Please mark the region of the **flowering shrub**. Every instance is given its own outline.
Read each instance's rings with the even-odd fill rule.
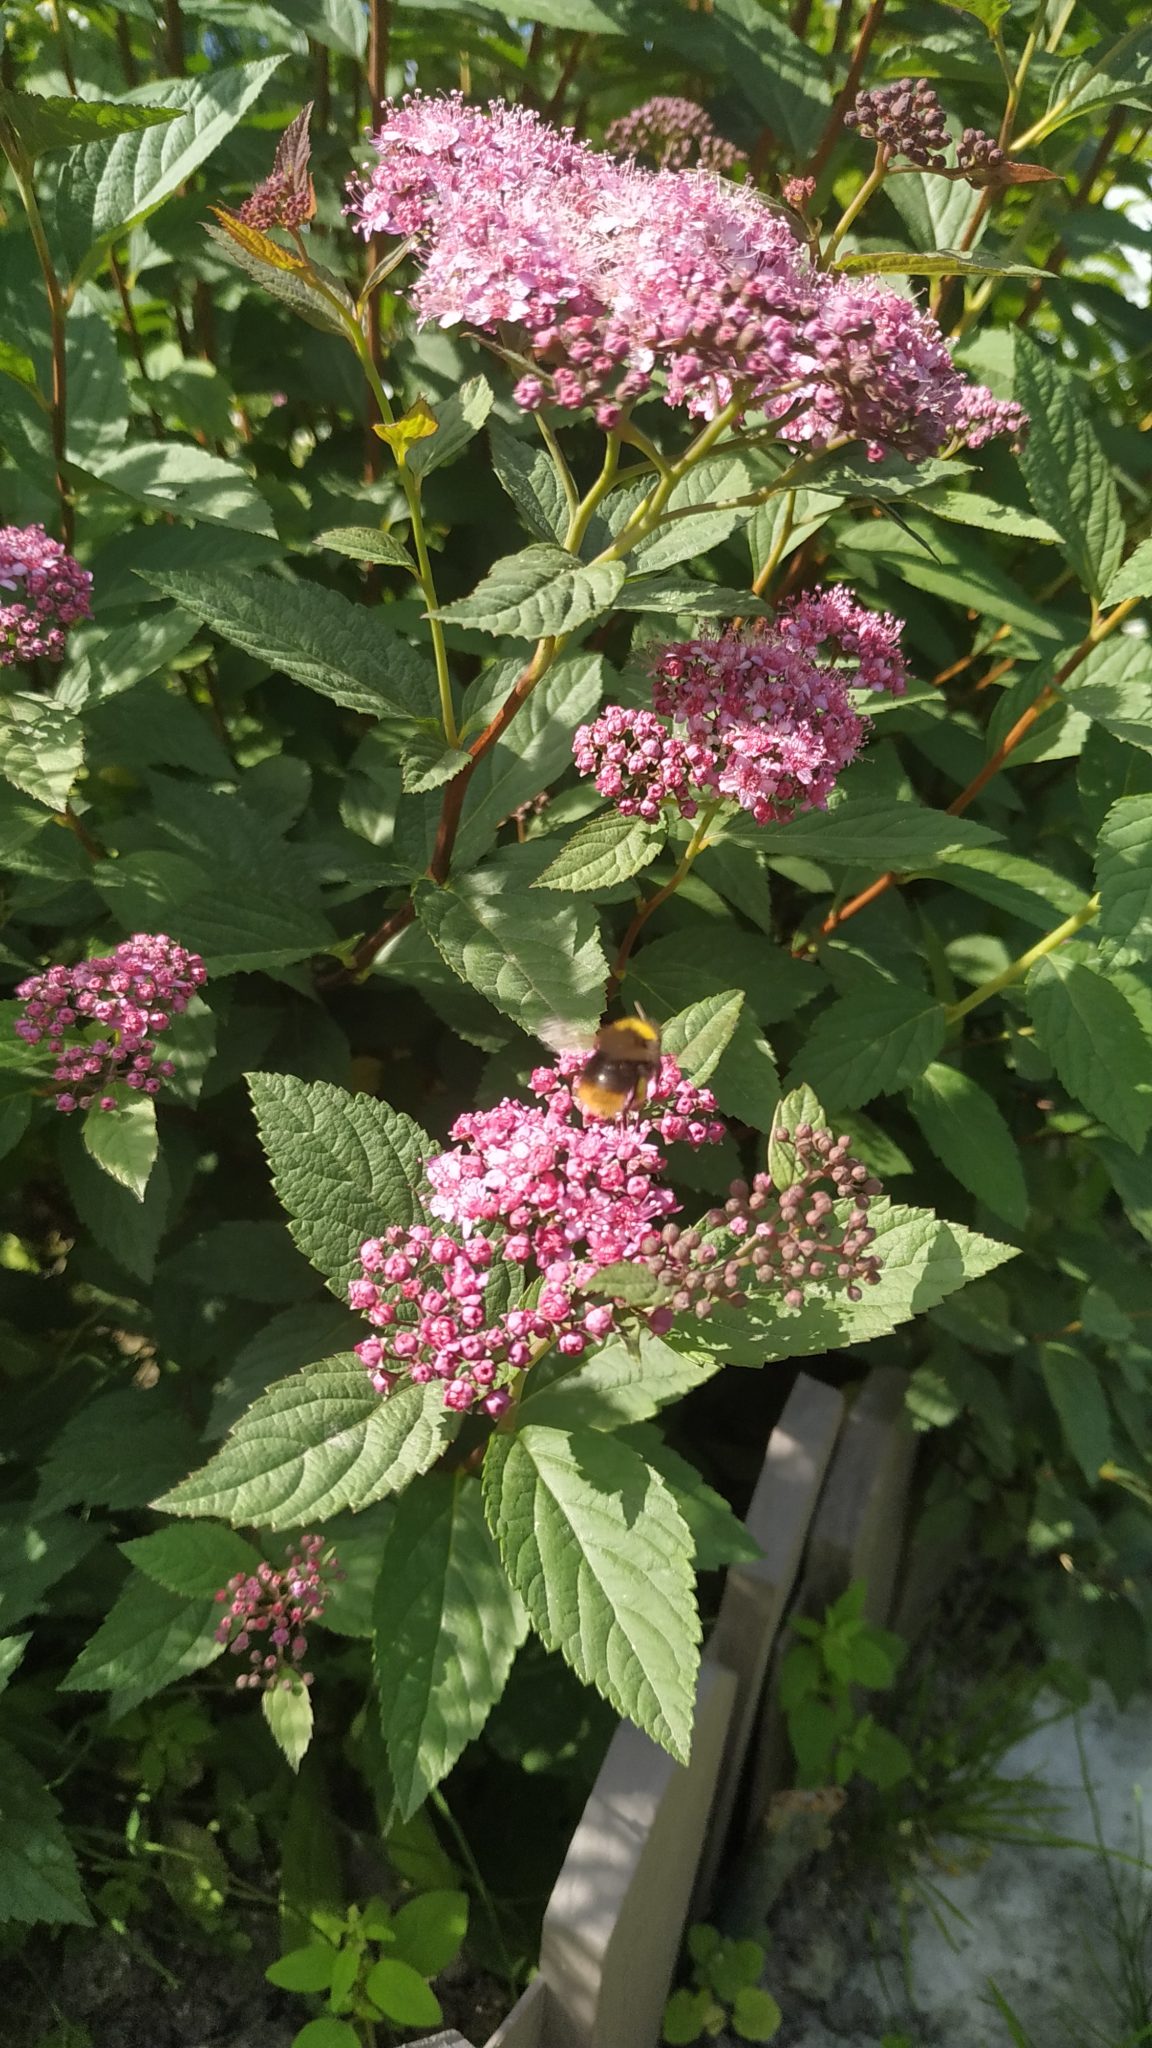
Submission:
[[[1123,289],[1143,276],[1145,31],[1134,7],[1029,35],[996,6],[934,8],[916,80],[879,8],[551,3],[543,24],[478,8],[356,7],[189,11],[168,0],[162,49],[140,12],[10,9],[0,96],[0,670],[0,853],[5,907],[0,1312],[8,1357],[0,1658],[0,1921],[139,1929],[163,1952],[182,1896],[202,1933],[279,1899],[289,1944],[277,1983],[328,1999],[326,2042],[441,2010],[425,1979],[457,1953],[468,1914],[401,1981],[390,1942],[420,1890],[472,1905],[473,1950],[514,1983],[531,1963],[551,1843],[530,1870],[513,1853],[542,1771],[570,1822],[616,1714],[684,1760],[715,1571],[749,1552],[739,1514],[798,1365],[851,1388],[876,1360],[902,1365],[923,1447],[920,1540],[999,1570],[1038,1634],[1123,1689],[1150,1676],[1146,1597],[1152,974],[1152,687],[1147,354]],[[344,1904],[338,1859],[385,1891],[365,1914]]]

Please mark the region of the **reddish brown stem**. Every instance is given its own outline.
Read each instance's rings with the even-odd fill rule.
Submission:
[[[376,120],[387,97],[387,73],[389,60],[392,10],[391,0],[371,0],[367,79],[370,124]],[[364,467],[365,480],[371,484],[382,475],[384,446],[374,432],[374,402],[369,392],[365,434]],[[381,335],[379,291],[374,289],[367,305],[367,340],[372,362],[379,368]],[[366,275],[370,277],[386,253],[384,241],[374,237],[366,246]]]
[[[164,22],[165,26],[164,47],[165,61],[170,76],[185,76],[184,28],[180,0],[164,0]]]
[[[886,0],[871,0],[857,39],[844,84],[834,103],[827,123],[815,153],[807,166],[807,175],[817,177],[821,174],[838,140],[844,117],[856,96],[870,49],[884,13]]]
[[[145,362],[141,337],[136,322],[130,294],[122,266],[115,250],[109,250],[109,265],[121,304],[128,332],[130,344],[143,384],[154,435],[160,437],[163,433],[163,425],[148,396],[150,381]]]

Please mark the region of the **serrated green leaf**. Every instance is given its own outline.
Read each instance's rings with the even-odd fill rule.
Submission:
[[[297,1771],[311,1742],[313,1729],[313,1713],[310,1690],[298,1675],[294,1674],[263,1690],[261,1697],[261,1706],[264,1718],[274,1739],[293,1771]]]
[[[694,580],[683,574],[679,576],[659,575],[634,577],[620,590],[616,602],[619,609],[624,610],[682,613],[703,617],[765,617],[771,615],[772,607],[747,592]]]
[[[283,62],[281,55],[195,77],[165,80],[162,88],[167,106],[179,117],[139,132],[119,135],[110,143],[92,143],[69,157],[62,178],[62,190],[71,211],[85,219],[90,240],[97,247],[145,217],[177,190],[236,126]],[[145,106],[148,94],[155,98],[157,87],[151,84],[119,102],[126,112]]]
[[[1113,1436],[1110,1410],[1093,1361],[1070,1345],[1052,1342],[1038,1346],[1041,1374],[1056,1411],[1067,1446],[1090,1488],[1098,1481],[1101,1467],[1113,1456]]]
[[[519,1409],[523,1420],[559,1428],[615,1429],[647,1420],[661,1409],[700,1387],[716,1368],[685,1359],[647,1331],[640,1331],[634,1344],[606,1343],[590,1357],[573,1362],[554,1355],[534,1369]]]
[[[1096,880],[1101,901],[1096,926],[1102,936],[1113,941],[1127,959],[1139,960],[1152,958],[1152,795],[1124,796],[1110,808],[1100,832],[1096,853]]]
[[[688,1761],[701,1631],[694,1596],[691,1536],[664,1482],[637,1455],[608,1435],[527,1425],[516,1435],[498,1435],[491,1440],[484,1465],[485,1504],[509,1577],[527,1606],[532,1625],[547,1647],[560,1650],[575,1672],[683,1763]]]
[[[1039,863],[994,847],[972,846],[945,852],[939,856],[937,873],[954,886],[1044,931],[1051,929],[1053,909],[1063,917],[1071,916],[1083,903],[1083,893],[1072,880]]]
[[[664,1442],[659,1429],[642,1423],[628,1428],[623,1437],[666,1482],[693,1538],[695,1569],[700,1572],[720,1569],[730,1564],[756,1561],[763,1553],[725,1499],[706,1483],[698,1469]]]
[[[423,695],[423,664],[404,643],[389,636],[380,625],[378,608],[370,611],[315,583],[296,585],[262,571],[219,570],[209,573],[197,571],[147,571],[143,577],[246,652],[345,707],[374,717],[396,719],[401,730],[418,731],[415,719],[434,707],[434,685]]]
[[[261,1563],[260,1553],[236,1533],[218,1523],[190,1523],[163,1528],[150,1535],[130,1540],[118,1546],[134,1567],[155,1583],[186,1599],[213,1598],[238,1571],[251,1575]]]
[[[667,836],[665,826],[638,818],[628,818],[615,811],[606,811],[583,824],[533,884],[533,888],[558,889],[592,893],[612,888],[643,870],[659,853]]]
[[[359,561],[405,568],[415,577],[418,573],[417,566],[407,549],[390,535],[373,528],[358,526],[328,528],[316,536],[313,546],[327,548]]]
[[[1024,1228],[1030,1207],[1018,1147],[994,1098],[961,1069],[935,1061],[925,1069],[910,1093],[910,1107],[930,1146],[952,1174],[980,1200],[1014,1227]]]
[[[1141,1150],[1152,1121],[1152,1090],[1140,1090],[1136,1082],[1148,1072],[1149,1046],[1135,1011],[1117,985],[1090,967],[1057,952],[1044,957],[1030,970],[1025,987],[1027,1004],[1039,1041],[1071,1096],[1137,1152]]]
[[[853,1304],[844,1292],[813,1283],[807,1289],[803,1308],[788,1310],[779,1296],[751,1295],[747,1309],[736,1311],[719,1302],[707,1322],[681,1317],[666,1341],[689,1356],[758,1367],[768,1360],[815,1355],[869,1342],[933,1307],[970,1281],[986,1274],[1017,1254],[1013,1248],[936,1217],[930,1211],[899,1206],[879,1198],[870,1205],[869,1224],[877,1234],[869,1249],[881,1262],[880,1280]]]
[[[133,105],[11,90],[0,88],[0,122],[14,132],[28,157],[34,159],[49,152],[92,142],[107,142],[118,135],[126,135],[161,125],[174,119],[176,111],[156,105]]]
[[[289,266],[266,252],[280,247],[255,230],[241,231],[233,216],[219,215],[217,222],[205,222],[205,231],[225,259],[240,268],[266,291],[289,307],[308,324],[320,330],[347,339],[354,316],[353,302],[335,279],[328,282],[336,302],[311,279],[302,267]]]
[[[287,882],[264,881],[257,892],[251,878],[221,859],[213,873],[207,861],[164,851],[149,851],[102,864],[95,883],[117,919],[127,931],[160,929],[202,955],[210,977],[285,966],[333,948],[336,936],[326,917]]]
[[[77,1503],[114,1508],[141,1507],[156,1490],[174,1483],[197,1453],[197,1441],[190,1424],[167,1403],[160,1391],[122,1387],[101,1394],[79,1408],[67,1419],[41,1464],[35,1512],[38,1517]]]
[[[562,541],[568,526],[569,509],[553,464],[546,451],[514,434],[499,419],[491,419],[487,427],[494,473],[533,534],[542,541]]]
[[[724,824],[725,837],[753,845],[770,855],[792,855],[840,865],[870,865],[899,872],[927,872],[946,856],[992,845],[999,835],[976,822],[912,803],[894,803],[871,797],[862,799],[854,796],[827,812],[805,812],[786,823],[750,828],[742,820]]]
[[[272,539],[276,528],[268,504],[246,470],[237,463],[187,442],[172,440],[162,443],[136,444],[88,459],[100,483],[151,510],[161,510],[183,519],[218,525]]]
[[[67,808],[69,794],[83,760],[84,747],[83,730],[80,720],[65,710],[32,696],[12,695],[4,701],[0,723],[0,776],[58,813]]]
[[[743,990],[730,990],[718,993],[690,1006],[668,1020],[662,1028],[662,1050],[674,1057],[686,1075],[698,1085],[703,1085],[711,1079],[739,1024],[744,1004]]]
[[[215,1637],[220,1611],[214,1599],[187,1600],[133,1572],[104,1620],[60,1684],[63,1691],[106,1691],[115,1694],[121,1713],[154,1695],[174,1680],[206,1666],[222,1654],[223,1646]]]
[[[5,1742],[0,1745],[0,1922],[65,1924],[87,1926],[92,1924],[73,1851],[60,1821],[58,1803],[23,1757]]]
[[[1082,406],[1071,374],[1049,350],[1041,350],[1018,329],[1015,346],[1016,396],[1031,418],[1030,430],[1019,460],[1034,507],[1060,533],[1065,556],[1087,590],[1098,598],[1119,568],[1124,542],[1124,521],[1113,473]]]
[[[444,621],[484,632],[532,640],[569,633],[610,607],[626,575],[623,563],[584,564],[559,547],[540,542],[495,564],[471,595],[439,610],[436,615]]]
[[[1119,635],[1094,648],[1079,668],[1060,687],[1059,695],[1076,711],[1080,711],[1117,739],[1152,753],[1152,649],[1143,637]]]
[[[261,1138],[277,1192],[289,1215],[289,1228],[299,1248],[342,1298],[349,1280],[359,1271],[359,1248],[366,1238],[378,1235],[389,1224],[409,1225],[423,1219],[421,1196],[424,1162],[436,1148],[414,1120],[369,1096],[350,1094],[326,1082],[306,1083],[290,1075],[252,1074],[247,1077]]]
[[[594,1033],[602,1010],[607,970],[593,905],[510,890],[498,863],[462,876],[443,889],[419,883],[414,893],[419,917],[450,969],[529,1033],[536,1033],[552,1019],[561,1018],[577,1032]]]
[[[435,433],[411,446],[407,454],[407,467],[418,477],[454,461],[486,422],[494,401],[493,389],[482,374],[469,379],[445,399],[437,399],[432,407],[437,422]]]
[[[432,1464],[454,1431],[454,1419],[444,1410],[442,1388],[405,1385],[385,1400],[373,1391],[362,1366],[349,1354],[304,1370],[268,1390],[244,1416],[209,1463],[153,1504],[173,1514],[217,1516],[238,1526],[253,1522],[274,1531],[323,1520],[345,1508],[359,1509],[400,1490]]]
[[[975,536],[957,531],[955,524],[940,524],[925,511],[902,509],[899,521],[892,517],[865,520],[842,531],[839,544],[846,550],[887,567],[904,582],[967,609],[974,609],[998,623],[1012,623],[1042,641],[1060,641],[1063,628],[1050,607],[1030,598]],[[1043,507],[1033,498],[1037,510],[1047,517]]]
[[[454,871],[474,864],[489,850],[500,824],[556,780],[571,763],[573,729],[593,716],[602,696],[605,682],[605,665],[601,656],[583,652],[556,663],[532,692],[506,732],[477,762],[469,784],[453,854]],[[484,708],[468,717],[465,736],[469,737],[493,715],[512,687],[522,664],[502,664],[498,677],[489,672],[494,686]]]
[[[7,1629],[37,1609],[45,1593],[71,1570],[100,1539],[95,1525],[67,1515],[41,1515],[38,1509],[31,1520],[26,1506],[0,1518],[0,1625]]]
[[[404,1820],[414,1813],[479,1733],[503,1689],[527,1624],[519,1600],[509,1587],[484,1516],[480,1488],[462,1477],[431,1477],[402,1495],[385,1544],[374,1604],[374,1664],[383,1730],[397,1803]]]
[[[948,1027],[944,1009],[921,990],[902,984],[866,986],[831,1005],[818,1016],[791,1070],[794,1081],[809,1083],[826,1107],[854,1109],[880,1095],[892,1093],[918,1078],[942,1047]]]
[[[158,1154],[158,1139],[155,1104],[151,1096],[118,1090],[119,1100],[116,1108],[106,1111],[95,1104],[85,1115],[82,1132],[84,1146],[89,1155],[100,1168],[142,1201]]]
[[[1108,608],[1134,597],[1142,598],[1152,596],[1152,538],[1142,541],[1116,571],[1104,594],[1103,603]]]
[[[769,1174],[776,1189],[782,1193],[793,1185],[797,1177],[797,1162],[795,1140],[797,1130],[806,1127],[816,1130],[828,1129],[827,1118],[813,1089],[805,1084],[788,1092],[778,1103],[770,1129],[767,1156]]]
[[[419,794],[442,786],[471,765],[471,756],[460,748],[446,746],[442,736],[428,734],[406,743],[401,759],[402,787],[407,794]]]
[[[10,1679],[19,1666],[31,1637],[30,1632],[22,1635],[0,1637],[0,1692],[5,1689]]]
[[[437,2025],[443,2015],[437,1997],[418,1972],[408,1964],[392,1956],[385,1956],[372,1967],[365,1982],[366,1994],[388,2019],[403,2028]]]
[[[751,518],[756,507],[731,505],[726,509],[707,509],[755,491],[759,480],[746,459],[729,454],[710,457],[691,467],[672,492],[663,516],[666,522],[635,549],[634,567],[646,574],[657,573],[705,554]]]

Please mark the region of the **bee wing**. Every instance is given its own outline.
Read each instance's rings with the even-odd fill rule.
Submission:
[[[595,1038],[568,1020],[556,1017],[547,1017],[537,1027],[537,1035],[554,1053],[577,1052],[591,1053],[595,1047]]]

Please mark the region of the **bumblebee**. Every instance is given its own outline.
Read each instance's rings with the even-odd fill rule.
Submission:
[[[573,1083],[573,1095],[587,1113],[603,1119],[618,1116],[643,1102],[661,1061],[661,1038],[659,1028],[641,1015],[633,1015],[601,1025],[584,1069]]]

